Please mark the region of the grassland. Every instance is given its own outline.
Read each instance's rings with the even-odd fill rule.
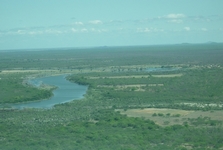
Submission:
[[[63,50],[57,49],[34,51],[0,51],[0,102],[1,106],[0,113],[0,149],[121,149],[170,149],[180,149],[184,150],[189,149],[223,149],[222,105],[223,101],[223,82],[222,78],[223,74],[223,44],[190,44],[188,45],[177,45],[126,47],[115,47],[80,49],[71,49]],[[69,81],[90,86],[84,98],[80,100],[58,105],[51,109],[24,109],[20,110],[8,108],[7,103],[33,101],[49,97],[52,93],[51,88],[38,89],[25,84],[27,79],[36,77],[70,73],[67,78]],[[149,68],[179,68],[171,71],[158,71],[151,72],[145,71]]]
[[[125,111],[126,110],[115,110],[118,111],[122,114],[126,115],[130,117],[141,117],[152,120],[157,124],[161,126],[168,126],[172,125],[181,124],[179,125],[188,124],[193,125],[197,127],[206,125],[217,124],[222,125],[223,121],[223,111],[199,111],[189,110],[169,109],[148,108],[146,109],[129,109]],[[199,120],[203,119],[201,123],[194,123],[194,121],[201,121]],[[207,122],[210,120],[212,120],[212,122]],[[205,121],[206,118],[206,123]]]
[[[147,78],[151,76],[149,75],[137,75],[133,76],[113,76],[99,77],[89,77],[89,79],[100,79],[107,78],[114,79],[129,78]],[[171,77],[169,78],[174,77],[179,77],[183,75],[184,74],[169,74],[167,75],[152,75],[152,77],[157,77],[168,78]]]

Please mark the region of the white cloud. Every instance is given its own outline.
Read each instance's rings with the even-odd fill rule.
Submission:
[[[161,18],[168,19],[168,22],[175,23],[181,23],[184,21],[182,19],[186,17],[184,14],[169,14],[163,17],[158,17],[158,19],[163,19]]]
[[[25,31],[23,30],[19,30],[15,33],[20,34],[25,34]]]
[[[94,28],[91,28],[92,33],[93,32],[94,32],[98,31]]]
[[[108,32],[110,30],[106,29],[102,29],[99,31],[104,32]]]
[[[207,31],[207,28],[201,28],[202,31]]]
[[[20,29],[16,29],[16,30],[14,29],[7,31],[4,32],[4,35],[34,35],[49,34],[62,34],[67,32],[68,31],[58,29],[48,28],[38,28],[40,29],[34,28],[22,28]]]
[[[73,24],[78,25],[84,25],[83,22],[76,22]]]
[[[45,33],[52,34],[62,34],[64,32],[60,30],[51,29],[47,29],[46,28]]]
[[[149,32],[148,28],[147,28],[145,29],[141,28],[137,28],[137,32],[141,33],[145,32],[146,29],[147,29],[147,32]]]
[[[88,32],[88,29],[84,28],[79,31],[83,32]]]
[[[94,32],[102,33],[100,32],[102,32],[101,29],[90,28],[92,29],[89,31]]]
[[[78,30],[74,28],[70,29],[73,31],[71,32],[78,32]]]
[[[114,23],[112,22],[118,23],[122,23],[124,21],[122,20],[112,20],[108,21],[111,22]]]
[[[94,21],[89,21],[89,23],[94,24],[102,24],[103,22],[99,20],[92,20]]]
[[[145,32],[149,32],[151,31],[147,28],[146,28],[142,31]]]
[[[43,34],[43,31],[31,31],[27,33],[30,35],[38,35]]]
[[[184,30],[189,31],[191,30],[190,27],[184,27]]]
[[[177,19],[187,17],[183,14],[169,14],[165,16],[165,18],[170,19]]]
[[[71,31],[75,33],[88,33],[86,32],[91,33],[89,32],[93,33],[97,33],[108,32],[108,30],[107,29],[103,29],[89,28],[85,28],[79,29],[71,28]]]
[[[164,32],[164,29],[160,29],[151,27],[149,28],[138,28],[137,27],[136,32],[140,33],[144,33],[155,32]]]
[[[184,21],[180,19],[172,19],[174,20],[170,20],[167,22],[176,23],[182,23]]]

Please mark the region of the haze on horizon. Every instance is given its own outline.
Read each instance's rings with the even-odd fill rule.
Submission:
[[[69,1],[53,0],[40,0],[36,1],[22,0],[18,1],[6,0],[1,0],[0,11],[0,50],[14,49],[41,48],[72,47],[112,46],[135,45],[151,45],[166,44],[189,43],[203,43],[211,41],[214,42],[223,42],[223,13],[222,8],[223,4],[223,0],[189,0],[185,1],[173,0],[166,1],[144,0],[139,1],[133,0],[117,0],[107,1],[101,0],[89,1],[67,0]]]

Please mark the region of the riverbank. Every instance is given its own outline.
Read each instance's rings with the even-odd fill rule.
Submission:
[[[53,94],[50,98],[42,100],[35,101],[22,103],[12,104],[8,104],[10,107],[15,108],[21,109],[26,108],[52,108],[54,105],[63,103],[79,99],[84,97],[82,96],[86,93],[87,89],[87,86],[80,85],[73,83],[69,82],[65,77],[67,75],[60,75],[58,76],[52,76],[37,78],[29,80],[29,83],[33,85],[35,87],[41,88],[46,86],[47,87],[51,87],[53,86],[58,88],[54,89],[51,89],[51,90]]]

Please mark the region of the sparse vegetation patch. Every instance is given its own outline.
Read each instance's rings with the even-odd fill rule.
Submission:
[[[219,111],[190,111],[175,109],[164,109],[152,108],[148,108],[146,109],[133,109],[121,110],[117,110],[115,111],[120,111],[121,114],[126,115],[130,117],[141,117],[152,120],[159,125],[164,126],[168,125],[181,124],[181,125],[185,124],[196,125],[196,126],[200,124],[198,123],[196,123],[202,120],[203,121],[202,125],[205,125],[205,119],[207,124],[208,120],[210,124],[216,124],[221,125],[223,122],[223,112],[218,110]]]

